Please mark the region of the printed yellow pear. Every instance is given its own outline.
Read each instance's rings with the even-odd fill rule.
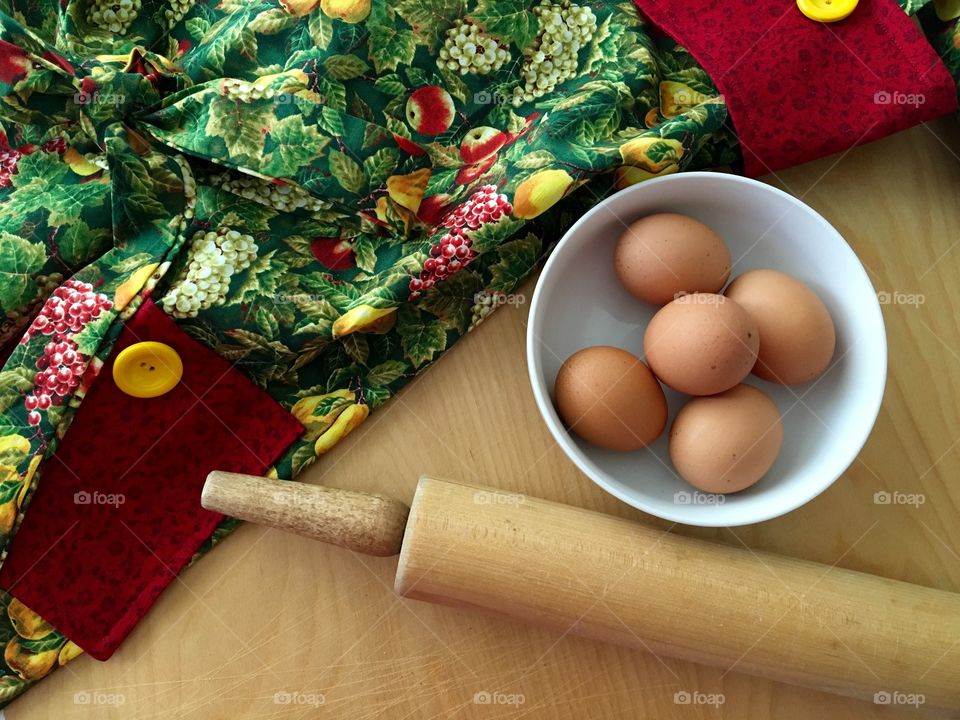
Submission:
[[[678,140],[652,135],[644,135],[627,141],[619,147],[619,151],[624,164],[641,168],[653,174],[660,173],[673,164],[677,164],[683,154],[683,146]]]
[[[371,6],[371,0],[321,0],[320,5],[322,12],[330,18],[338,19],[350,24],[356,24],[367,18],[370,12]]]
[[[309,83],[309,78],[303,70],[297,69],[277,73],[264,75],[257,78],[253,83],[254,88],[258,90],[264,90],[270,87],[275,87],[280,90],[287,91],[299,88],[306,88]]]
[[[671,81],[660,82],[660,89],[661,113],[666,118],[672,118],[695,106],[708,101],[710,97],[693,89],[682,83]]]
[[[18,512],[18,507],[16,497],[0,505],[0,533],[5,535],[10,533],[15,523]]]
[[[23,679],[29,681],[41,679],[50,672],[57,661],[60,647],[35,653],[22,645],[23,639],[18,636],[11,639],[7,644],[4,651],[4,659],[9,668]]]
[[[14,597],[8,606],[7,613],[15,632],[21,637],[29,640],[42,638],[51,633],[54,628],[35,612],[30,609],[19,600]]]
[[[27,454],[30,449],[30,442],[25,438],[15,434],[0,436],[0,455],[8,453]]]
[[[388,332],[395,325],[397,307],[385,308],[375,308],[369,305],[360,305],[343,314],[334,322],[332,330],[334,338],[342,337],[357,332],[370,332],[380,334]]]
[[[329,429],[319,436],[315,443],[315,452],[318,456],[326,453],[364,421],[369,414],[369,407],[364,404],[354,404],[344,410]]]
[[[525,180],[517,187],[514,197],[514,216],[526,219],[534,218],[547,210],[560,200],[573,182],[573,178],[564,170],[559,169],[541,171]]]
[[[395,203],[416,213],[419,209],[423,196],[431,175],[431,171],[425,167],[406,175],[391,176],[387,179],[386,184],[389,196]]]
[[[26,496],[30,488],[33,478],[42,459],[42,454],[37,454],[31,458],[29,465],[23,477],[23,483],[16,497],[16,502],[18,509],[23,508]]]
[[[132,273],[116,290],[114,296],[114,307],[119,310],[127,306],[140,290],[159,265],[159,263],[153,263],[142,266]]]
[[[615,181],[614,184],[616,189],[621,189],[655,177],[676,173],[679,169],[676,164],[671,164],[660,172],[652,173],[642,168],[630,166],[621,166],[617,168],[614,174]]]
[[[303,439],[314,440],[329,428],[341,413],[354,402],[355,394],[352,390],[341,389],[330,393],[302,398],[291,409],[291,414],[304,425],[306,431]]]
[[[68,641],[60,650],[58,656],[58,664],[62,666],[66,664],[80,655],[84,652],[81,648],[71,641]]]
[[[280,4],[288,13],[297,17],[302,17],[312,12],[319,4],[318,0],[280,0]]]
[[[90,161],[82,154],[72,147],[68,147],[63,154],[63,159],[75,174],[86,177],[102,171],[102,168]]]

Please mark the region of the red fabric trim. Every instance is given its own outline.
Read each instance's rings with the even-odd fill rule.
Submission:
[[[24,524],[13,541],[11,552],[0,573],[0,584],[95,658],[105,661],[223,519],[222,515],[201,509],[199,497],[206,474],[214,468],[260,475],[305,430],[295,418],[226,361],[190,338],[156,306],[148,300],[121,333],[113,353],[144,339],[170,344],[179,354],[185,367],[182,382],[168,394],[146,400],[123,394],[112,380],[112,356],[105,364],[54,456],[48,461]],[[122,498],[122,504],[110,503],[111,497]]]
[[[746,174],[754,177],[851,148],[947,113],[957,108],[957,91],[949,72],[917,27],[893,0],[861,0],[850,17],[838,23],[824,24],[807,19],[792,0],[634,0],[642,13],[688,50],[706,70],[724,96],[742,148]]]

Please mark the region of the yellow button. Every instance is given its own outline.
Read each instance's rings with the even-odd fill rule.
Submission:
[[[857,6],[859,0],[797,0],[797,6],[805,16],[815,21],[827,23],[840,21],[848,17]]]
[[[175,387],[182,377],[183,365],[178,353],[171,347],[159,342],[148,341],[136,343],[127,347],[118,354],[113,364],[113,377],[118,389],[131,396],[141,398],[157,397],[166,393]]]

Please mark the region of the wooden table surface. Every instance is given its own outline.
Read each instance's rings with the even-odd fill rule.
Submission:
[[[918,717],[913,709],[880,706],[753,678],[728,669],[707,668],[533,628],[512,621],[398,599],[391,590],[397,559],[373,559],[248,524],[174,583],[109,663],[82,657],[44,681],[7,709],[8,720],[83,718],[502,718],[751,718],[804,719]],[[857,251],[877,289],[892,300],[883,307],[890,347],[888,384],[878,424],[857,462],[829,490],[804,507],[772,522],[732,529],[675,528],[676,532],[757,548],[960,592],[960,140],[960,127],[950,118],[766,179],[805,200],[830,220]],[[525,306],[502,308],[305,475],[308,482],[386,494],[409,501],[420,473],[472,481],[665,526],[663,522],[626,506],[591,484],[556,447],[538,416],[525,374]],[[719,706],[675,703],[677,692],[723,695]],[[916,504],[876,504],[876,492],[919,494]],[[489,693],[497,702],[475,703],[477,693]]]

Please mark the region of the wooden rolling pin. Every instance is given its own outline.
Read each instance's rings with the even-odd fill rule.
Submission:
[[[401,596],[460,607],[497,612],[551,628],[674,657],[836,693],[873,699],[877,693],[903,693],[921,698],[925,705],[960,710],[960,595],[816,563],[684,537],[595,512],[497,490],[422,477],[410,508],[385,497],[214,471],[207,480],[202,499],[203,507],[373,554],[400,554],[395,586]]]

